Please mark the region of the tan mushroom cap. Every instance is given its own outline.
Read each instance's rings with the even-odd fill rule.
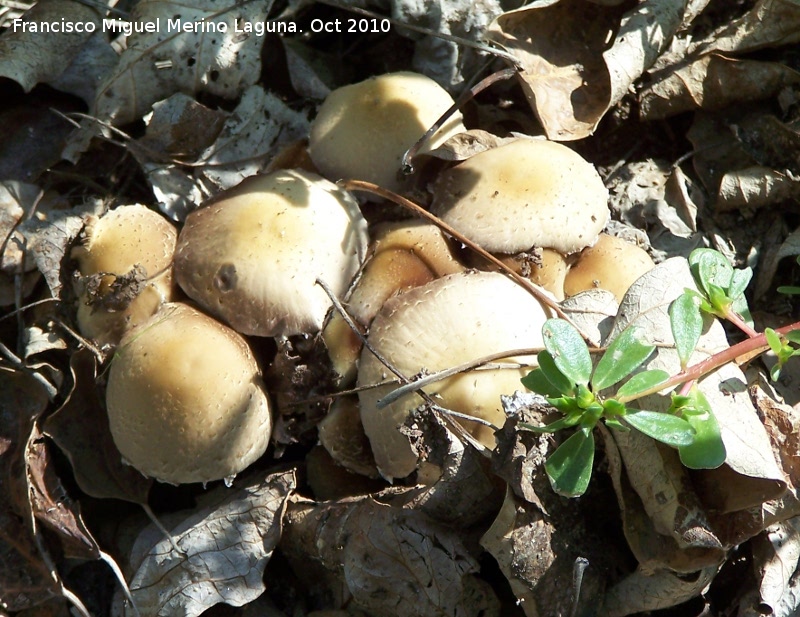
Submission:
[[[106,397],[111,432],[115,443],[125,460],[143,474],[171,484],[206,482],[229,477],[240,472],[261,456],[268,446],[271,429],[269,405],[256,362],[245,340],[234,331],[187,305],[172,303],[163,305],[158,313],[123,339],[111,364]]]
[[[585,290],[601,288],[613,293],[620,302],[630,286],[640,277],[656,265],[645,250],[618,237],[601,234],[595,245],[584,250],[567,274],[564,283],[565,294],[571,296]]]
[[[323,280],[337,296],[344,293],[364,258],[368,242],[366,224],[354,199],[347,193],[328,181],[304,171],[288,170],[250,178],[223,194],[209,205],[189,215],[179,237],[175,260],[175,272],[179,285],[193,299],[241,333],[260,336],[286,336],[319,331],[332,302],[316,279]]]
[[[541,140],[521,139],[480,153],[443,173],[435,185],[433,211],[445,221],[488,251],[513,254],[528,250],[532,247],[552,248],[565,255],[578,251],[592,244],[609,219],[608,192],[595,168],[570,148],[558,143]]]
[[[445,275],[463,271],[465,267],[457,259],[447,239],[437,226],[420,221],[400,221],[375,226],[371,257],[367,262],[346,305],[350,314],[357,323],[366,329],[376,314],[388,298],[402,290],[422,285]],[[338,385],[349,383],[356,377],[356,362],[361,350],[361,341],[338,313],[334,313],[323,331],[323,336],[335,371],[341,378]]]
[[[370,181],[390,190],[398,190],[401,186],[398,177],[403,155],[434,123],[454,102],[448,93],[429,77],[410,72],[398,72],[374,77],[362,82],[338,88],[328,95],[311,126],[309,145],[310,156],[322,174],[332,180],[347,178]],[[420,152],[426,152],[437,147],[450,137],[465,130],[457,111],[429,141]]]
[[[368,341],[403,374],[410,378],[423,370],[434,372],[498,352],[542,347],[542,326],[547,317],[546,311],[534,297],[501,274],[472,272],[450,275],[400,294],[387,302],[372,322]],[[375,403],[397,386],[389,385],[360,391],[359,396],[361,418],[380,472],[387,478],[408,476],[416,467],[417,461],[406,438],[396,429],[423,400],[416,394],[410,394],[380,410]],[[502,426],[505,416],[499,397],[521,389],[520,380],[531,368],[472,370],[424,387],[442,407],[488,420],[497,426]],[[374,385],[395,376],[367,349],[362,352],[358,375],[358,386]],[[494,447],[494,431],[484,426],[462,421],[466,428],[480,441],[489,447]],[[507,360],[535,364],[535,355]]]
[[[84,231],[85,239],[72,250],[71,257],[76,260],[84,282],[79,293],[77,320],[81,334],[101,344],[117,344],[126,330],[143,322],[153,314],[162,303],[170,301],[173,295],[172,261],[178,235],[174,226],[165,218],[149,208],[139,204],[119,207],[89,221]],[[117,277],[131,273],[137,265],[145,278],[141,291],[125,308],[110,310],[96,302],[90,305],[90,296],[85,283],[86,277],[106,273],[101,279],[95,299],[100,300],[111,293],[111,286]]]

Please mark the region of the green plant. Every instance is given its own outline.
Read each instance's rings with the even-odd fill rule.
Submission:
[[[579,496],[586,491],[591,475],[595,448],[593,430],[600,421],[614,430],[627,431],[633,429],[677,449],[683,464],[690,468],[716,468],[725,461],[726,454],[718,423],[706,398],[696,384],[697,380],[745,354],[773,350],[778,361],[771,374],[774,379],[788,359],[800,353],[792,344],[800,342],[800,322],[777,330],[767,329],[761,334],[754,329],[744,294],[752,275],[750,269],[736,271],[720,253],[709,249],[697,249],[687,260],[698,290],[688,289],[669,306],[669,319],[681,370],[675,376],[658,369],[636,372],[654,352],[655,346],[646,342],[634,326],[619,334],[593,365],[588,346],[575,328],[563,319],[550,319],[543,327],[545,350],[538,354],[538,367],[521,380],[524,386],[544,396],[563,417],[546,426],[520,425],[523,429],[549,433],[568,428],[576,429],[545,462],[545,469],[554,491],[565,496]],[[705,313],[727,319],[747,335],[747,339],[691,366],[689,362],[702,334]],[[631,404],[654,393],[671,390],[671,404],[664,413],[638,408]]]

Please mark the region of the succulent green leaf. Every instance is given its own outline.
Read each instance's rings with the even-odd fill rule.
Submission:
[[[627,409],[624,403],[622,403],[615,399],[606,399],[602,405],[604,414],[607,419],[614,416],[621,416],[627,414]]]
[[[669,414],[642,410],[629,410],[624,418],[626,422],[644,434],[673,447],[677,447],[690,445],[694,439],[695,431],[687,420]]]
[[[744,294],[745,291],[753,276],[753,270],[748,266],[747,268],[734,270],[728,290],[728,293],[731,298],[736,299]]]
[[[597,392],[615,384],[638,368],[651,354],[656,346],[642,342],[636,327],[629,327],[620,334],[611,344],[601,358],[595,370],[592,380],[593,389]]]
[[[608,418],[604,420],[607,426],[623,432],[630,432],[630,427],[624,425],[618,420],[614,418]]]
[[[703,318],[697,296],[691,293],[685,292],[670,305],[669,313],[672,332],[682,369],[687,366],[701,336],[703,325]]]
[[[800,343],[800,330],[794,330],[786,333],[784,336],[788,341],[795,343]]]
[[[665,381],[669,378],[669,373],[659,369],[655,369],[641,372],[635,375],[619,388],[616,395],[619,398],[624,397],[628,398],[637,396],[639,393],[654,387]]]
[[[580,429],[561,444],[545,463],[545,469],[553,489],[557,494],[567,497],[577,497],[585,493],[591,476],[595,449],[594,437],[591,430]]]
[[[548,351],[542,351],[537,356],[537,360],[540,368],[543,374],[557,394],[574,396],[576,390],[576,384],[567,376],[557,366],[553,357]]]
[[[562,394],[552,383],[546,376],[544,372],[541,368],[536,368],[521,379],[521,383],[529,390],[547,397],[555,397]]]
[[[716,468],[723,464],[726,458],[726,450],[721,435],[719,426],[708,401],[699,389],[695,388],[692,390],[693,412],[684,416],[696,432],[692,444],[679,447],[679,454],[682,464],[693,469],[709,469]]]
[[[771,350],[776,354],[780,354],[782,350],[783,346],[780,335],[771,328],[766,328],[764,332],[766,340],[769,345]]]
[[[800,287],[794,286],[779,286],[776,290],[780,293],[790,295],[800,295]]]
[[[588,385],[592,372],[592,363],[588,348],[580,333],[567,321],[560,319],[550,319],[545,322],[542,330],[545,348],[550,354],[559,370],[575,384]]]
[[[748,324],[751,328],[754,327],[754,322],[745,296],[741,295],[733,301],[734,302],[730,305],[730,309],[740,316],[746,324]]]
[[[527,423],[520,423],[518,426],[523,429],[534,432],[541,433],[553,433],[559,430],[577,425],[580,420],[580,414],[572,414],[544,426],[537,426]]]
[[[730,286],[734,270],[727,258],[716,250],[701,248],[693,250],[688,259],[691,270],[699,287],[705,291],[708,296],[711,292],[710,287],[713,285],[726,291]]]

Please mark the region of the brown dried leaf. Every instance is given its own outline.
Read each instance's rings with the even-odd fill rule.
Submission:
[[[31,533],[30,521],[31,513],[28,503],[23,458],[26,440],[33,420],[46,409],[48,402],[47,394],[38,383],[28,376],[19,372],[0,369],[0,468],[4,472],[0,474],[0,609],[12,611],[21,610],[60,595],[60,590],[39,553]]]
[[[309,558],[317,562],[344,582],[353,597],[353,603],[367,611],[387,617],[425,617],[431,615],[449,615],[460,617],[483,615],[487,617],[498,614],[498,605],[491,590],[471,574],[478,571],[478,564],[463,545],[459,533],[432,521],[421,512],[393,507],[366,498],[361,500],[315,506],[308,502],[291,504],[286,518],[286,525],[282,548],[304,569]]]
[[[517,140],[517,137],[511,137],[501,138],[481,129],[472,129],[455,135],[436,148],[425,154],[446,161],[463,161],[479,153]]]
[[[182,615],[186,617],[199,615],[212,606],[223,603],[233,606],[242,606],[260,596],[265,589],[263,578],[264,570],[281,535],[281,521],[288,497],[296,485],[294,471],[274,473],[261,480],[236,488],[219,487],[205,498],[206,507],[192,513],[171,530],[172,539],[182,553],[177,553],[169,539],[164,538],[140,555],[134,546],[131,566],[135,572],[130,583],[131,592],[140,614],[156,616]],[[137,613],[126,603],[124,613],[125,617],[133,617]]]
[[[44,421],[43,432],[54,441],[70,461],[77,483],[85,493],[98,498],[113,498],[144,504],[153,481],[146,478],[133,468],[123,464],[118,449],[114,446],[108,425],[108,419],[97,389],[96,360],[92,353],[85,349],[74,352],[69,362],[73,379],[73,387],[64,404]]]
[[[757,575],[760,579],[759,592],[761,606],[767,607],[772,615],[777,614],[782,602],[791,603],[796,611],[798,604],[798,597],[791,591],[791,578],[797,575],[800,558],[800,519],[794,518],[784,522],[771,526],[762,534],[753,540],[753,552]]]
[[[196,0],[188,4],[168,1],[146,0],[134,6],[132,21],[160,23],[160,32],[135,33],[128,37],[126,50],[121,54],[117,68],[99,88],[95,104],[94,115],[119,125],[128,123],[144,115],[155,102],[166,98],[177,92],[194,93],[203,92],[230,99],[238,96],[257,81],[260,74],[260,50],[263,40],[253,32],[247,34],[236,31],[235,25],[266,21],[273,0],[259,0],[255,2],[219,4],[211,0]],[[227,24],[227,32],[203,32],[201,27],[197,32],[168,32],[168,21],[177,17],[182,23]]]
[[[29,494],[30,506],[34,516],[57,535],[66,557],[80,559],[99,559],[99,547],[84,523],[81,517],[79,504],[68,495],[57,475],[51,456],[37,422],[34,426],[28,439],[25,455],[26,470],[30,489]]]
[[[800,84],[800,73],[780,63],[730,58],[717,54],[709,54],[687,65],[679,65],[657,75],[654,83],[648,85],[639,95],[641,117],[647,120],[661,119],[693,109],[719,110],[732,105],[775,97],[784,87]]]

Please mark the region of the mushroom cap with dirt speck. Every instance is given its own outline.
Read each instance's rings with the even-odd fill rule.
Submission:
[[[479,153],[441,174],[434,188],[433,212],[457,230],[490,252],[514,254],[534,247],[551,248],[567,256],[593,244],[609,218],[608,192],[594,167],[573,150],[561,144],[543,140],[519,139],[510,143]]]
[[[453,98],[431,78],[411,72],[398,72],[372,77],[362,82],[341,87],[331,92],[321,106],[310,130],[309,149],[311,159],[323,175],[333,180],[355,179],[373,182],[384,188],[397,191],[403,184],[398,179],[403,155],[453,104]],[[456,111],[426,144],[421,153],[427,152],[439,146],[450,137],[465,130],[461,120],[461,114]]]
[[[543,347],[542,327],[548,316],[547,310],[529,293],[500,273],[471,272],[449,275],[401,294],[389,300],[373,320],[368,339],[372,346],[409,379],[422,371],[435,372],[503,351]],[[423,403],[418,394],[410,394],[379,410],[376,402],[398,386],[387,385],[359,392],[361,419],[381,474],[388,479],[405,477],[416,469],[417,461],[407,439],[398,429],[413,410]],[[520,379],[532,369],[513,367],[472,370],[434,383],[424,388],[441,407],[488,420],[496,426],[502,426],[506,418],[499,396],[522,389]],[[363,349],[358,373],[358,386],[371,386],[396,377],[369,350]],[[494,447],[494,433],[489,427],[458,420],[486,447]],[[537,359],[533,355],[504,360],[535,365]]]
[[[81,334],[101,344],[117,344],[127,330],[146,320],[164,303],[172,300],[173,290],[172,261],[178,235],[174,226],[160,214],[142,205],[119,206],[98,218],[92,218],[85,227],[83,241],[72,249],[71,257],[77,261],[81,277],[81,288],[78,293],[77,323]],[[103,299],[108,299],[112,291],[111,285],[121,277],[133,273],[138,266],[141,274],[141,289],[128,288],[127,306],[110,308],[103,305]],[[87,286],[88,277],[100,276],[99,285],[92,299]]]
[[[656,265],[645,250],[618,237],[601,234],[595,244],[581,253],[576,263],[571,267],[564,280],[565,295],[571,296],[585,290],[601,288],[613,293],[619,303],[630,286],[639,278]]]
[[[180,286],[193,300],[243,334],[262,336],[287,336],[318,332],[333,302],[316,280],[321,279],[338,297],[344,293],[364,259],[368,242],[366,222],[352,196],[327,180],[305,171],[285,170],[250,178],[222,194],[208,205],[189,215],[179,237],[175,258],[175,275]]]
[[[110,367],[106,398],[110,427],[114,441],[124,460],[145,475],[170,484],[207,482],[230,477],[242,471],[262,455],[268,446],[271,430],[270,409],[257,364],[245,340],[234,331],[188,305],[172,303],[164,305],[151,319],[132,331],[121,341]]]

